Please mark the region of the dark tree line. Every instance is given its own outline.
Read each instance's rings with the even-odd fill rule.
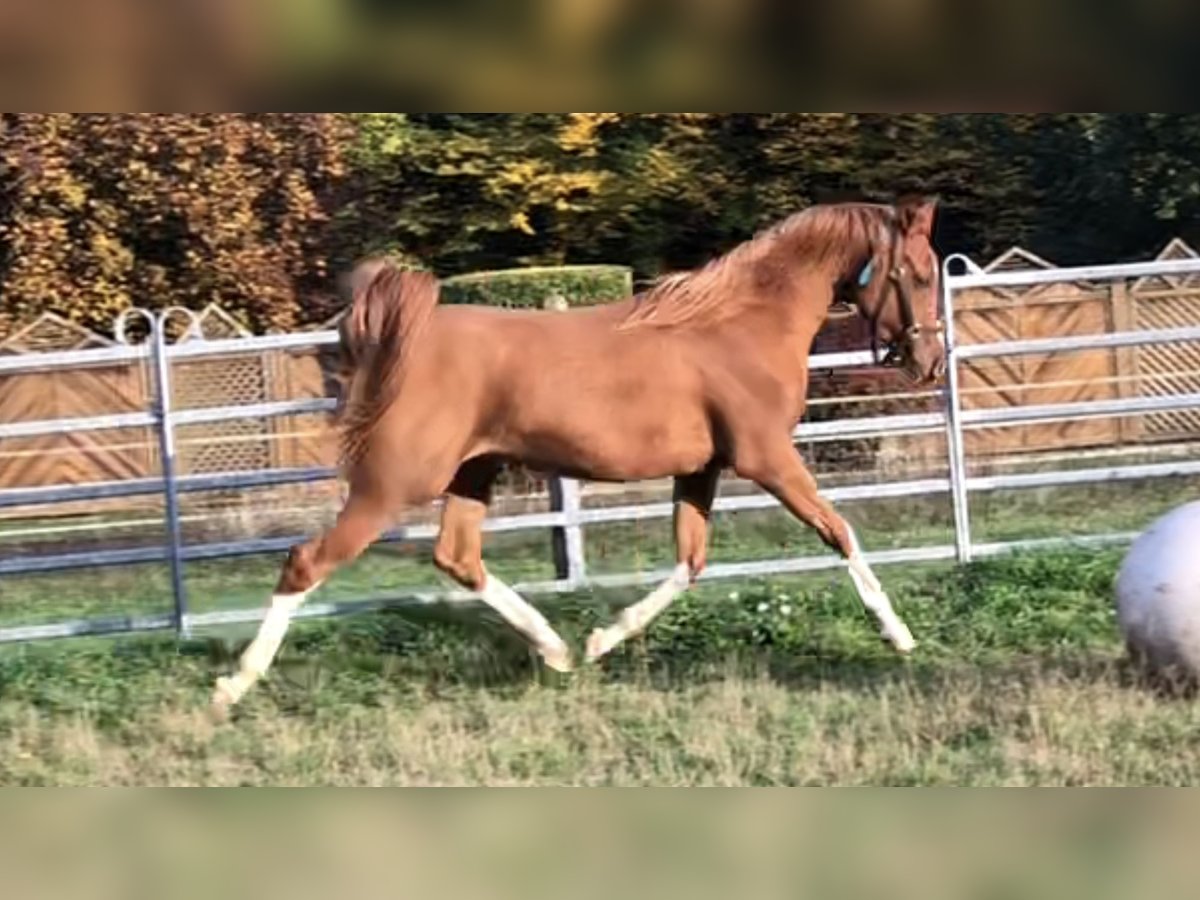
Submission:
[[[331,273],[366,252],[385,250],[446,275],[485,268],[589,262],[629,263],[640,277],[700,263],[771,222],[813,202],[851,198],[888,199],[912,191],[940,194],[944,205],[937,236],[939,248],[987,260],[1015,243],[1062,264],[1144,258],[1176,235],[1200,241],[1200,115],[1190,114],[583,114],[7,115],[0,119],[0,316],[19,320],[49,308],[103,330],[125,306],[222,303],[256,328],[288,328],[332,313]]]

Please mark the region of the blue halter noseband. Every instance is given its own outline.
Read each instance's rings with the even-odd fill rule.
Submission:
[[[868,260],[861,271],[858,280],[858,286],[865,289],[869,284],[873,275],[873,260]]]

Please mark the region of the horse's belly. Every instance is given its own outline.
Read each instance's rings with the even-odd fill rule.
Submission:
[[[714,447],[709,430],[701,422],[668,424],[616,421],[607,429],[553,427],[540,429],[512,447],[512,455],[521,457],[536,467],[590,480],[613,481],[632,481],[672,476],[699,471],[714,457]]]
[[[539,467],[594,480],[628,481],[690,473],[704,468],[715,454],[712,433],[695,371],[666,349],[650,344],[631,347],[617,342],[584,352],[567,353],[566,338],[552,350],[529,341],[529,357],[547,356],[538,367],[518,365],[516,355],[509,362],[519,370],[499,382],[505,386],[506,452]]]

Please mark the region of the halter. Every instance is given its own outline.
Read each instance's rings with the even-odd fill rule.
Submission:
[[[879,312],[883,305],[882,301],[874,316],[870,318],[872,329],[872,352],[878,364],[886,366],[898,366],[904,358],[904,350],[911,350],[916,338],[929,329],[940,335],[944,329],[944,322],[937,317],[933,326],[924,326],[916,321],[911,293],[911,275],[904,264],[894,264],[899,244],[899,238],[894,228],[890,253],[893,264],[887,275],[887,280],[893,288],[897,301],[902,329],[889,343],[883,359],[879,359],[878,324]],[[874,276],[874,257],[865,263],[859,274],[857,283],[860,290],[866,290]]]

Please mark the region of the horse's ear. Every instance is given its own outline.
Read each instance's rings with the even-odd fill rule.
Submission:
[[[899,226],[905,234],[915,233],[920,234],[928,238],[932,238],[933,224],[938,204],[938,198],[925,196],[911,196],[900,199],[896,206]]]

